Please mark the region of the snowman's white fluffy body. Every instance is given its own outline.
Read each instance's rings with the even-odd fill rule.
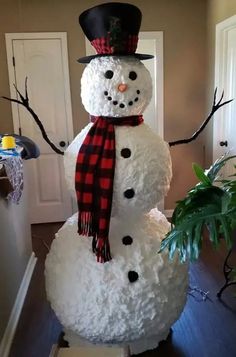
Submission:
[[[171,167],[171,160],[168,146],[159,135],[155,134],[145,123],[135,127],[122,126],[115,127],[116,147],[116,161],[114,182],[113,189],[113,196],[112,215],[121,216],[125,215],[134,216],[141,212],[144,213],[149,212],[164,196],[168,190],[172,174]],[[70,145],[66,151],[64,157],[65,175],[69,189],[75,198],[75,168],[77,155],[81,145],[85,137],[91,126],[89,123],[77,136]],[[124,192],[131,187],[135,193],[133,199],[128,199],[124,197]],[[131,156],[126,159],[121,156],[121,150],[124,148],[129,148],[131,152]]]
[[[86,237],[79,237],[77,233],[77,215],[72,216],[58,232],[46,261],[46,284],[47,294],[52,306],[63,326],[92,342],[99,343],[126,343],[145,338],[156,337],[156,346],[162,338],[168,334],[169,329],[179,316],[185,304],[187,284],[187,266],[179,263],[177,259],[170,263],[167,254],[158,254],[160,243],[169,229],[169,224],[164,216],[155,209],[147,215],[138,216],[136,220],[111,218],[109,239],[112,249],[112,261],[102,264],[97,263],[94,255],[91,250],[91,239]],[[137,281],[130,283],[128,276],[128,271],[136,271],[139,276]],[[122,238],[127,235],[132,236],[134,244],[127,246],[122,243]]]
[[[94,59],[88,64],[83,73],[81,80],[81,94],[82,102],[85,108],[91,115],[101,116],[121,117],[142,114],[149,103],[152,95],[152,83],[150,74],[141,61],[132,57],[128,58],[116,57],[101,57]],[[128,89],[123,92],[120,92],[117,87],[121,84],[126,84]],[[109,79],[104,76],[107,71],[113,71],[113,77]],[[133,80],[129,78],[130,72],[136,72],[137,78]]]
[[[159,341],[166,337],[171,326],[179,316],[185,304],[187,291],[187,266],[179,264],[177,258],[170,263],[167,254],[158,254],[160,243],[169,229],[169,225],[165,217],[156,208],[150,212],[164,196],[169,187],[171,176],[171,161],[168,145],[145,124],[141,124],[135,127],[123,126],[115,126],[116,150],[116,161],[113,188],[112,217],[110,223],[109,240],[113,259],[105,264],[97,263],[91,247],[91,238],[79,236],[77,232],[77,214],[71,217],[57,234],[46,260],[46,284],[47,294],[53,308],[62,324],[70,331],[92,342],[105,343],[130,344],[133,353],[137,353],[156,347]],[[87,111],[91,114],[97,116],[122,117],[142,114],[151,99],[152,88],[150,74],[140,61],[133,58],[101,57],[93,60],[86,67],[81,80],[82,101]],[[66,178],[70,190],[75,198],[74,186],[76,159],[80,148],[92,124],[88,124],[67,148],[64,158]],[[128,276],[130,270],[138,274],[138,279],[132,283]],[[124,245],[122,239],[125,235],[133,238],[132,244]],[[135,194],[128,199],[123,193],[131,188]],[[121,153],[121,149],[130,149],[130,157],[125,157]],[[112,78],[106,78],[106,71],[112,72]]]

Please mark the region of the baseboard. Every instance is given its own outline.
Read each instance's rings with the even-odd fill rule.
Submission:
[[[36,263],[37,259],[33,251],[29,260],[22,280],[20,287],[18,291],[14,305],[12,309],[8,323],[0,345],[0,357],[8,357],[18,322],[20,315],[24,302],[28,289],[31,279]]]
[[[168,210],[164,210],[164,214],[167,218],[171,218],[173,214],[174,210],[175,209],[166,209]]]

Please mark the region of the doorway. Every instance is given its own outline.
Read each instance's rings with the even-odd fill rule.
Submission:
[[[218,89],[219,94],[224,91],[224,96],[225,100],[234,99],[231,103],[225,106],[215,114],[215,116],[213,131],[213,157],[214,161],[218,158],[225,154],[232,155],[236,155],[236,141],[235,137],[236,129],[236,100],[235,102],[236,94],[236,15],[216,25],[216,41],[215,64],[215,85]],[[221,178],[226,178],[234,173],[234,164],[236,164],[236,160],[231,160],[222,170]]]
[[[66,33],[59,33],[18,33],[6,34],[6,41],[10,89],[11,97],[15,98],[17,94],[13,85],[15,83],[20,92],[24,94],[24,86],[25,78],[28,77],[28,89],[30,105],[38,115],[44,126],[49,137],[57,147],[64,146],[59,149],[65,149],[73,138],[72,115],[69,76],[67,45],[67,38]],[[29,193],[30,219],[31,223],[40,223],[65,221],[72,213],[72,201],[66,186],[64,177],[63,158],[54,152],[43,139],[37,126],[28,112],[20,105],[12,104],[12,109],[14,128],[15,133],[30,137],[39,147],[42,155],[36,160],[25,162],[29,173]]]

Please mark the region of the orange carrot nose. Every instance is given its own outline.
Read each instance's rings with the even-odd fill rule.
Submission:
[[[118,90],[121,92],[125,92],[126,91],[128,86],[125,84],[122,83],[118,85]]]

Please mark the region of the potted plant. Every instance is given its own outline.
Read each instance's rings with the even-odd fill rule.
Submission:
[[[225,260],[224,267],[225,283],[216,296],[220,297],[227,287],[236,283],[236,268],[232,267],[228,264],[228,259],[231,253],[234,240],[233,232],[236,227],[236,173],[227,179],[220,179],[218,175],[220,171],[227,161],[231,160],[236,158],[236,156],[223,156],[214,163],[209,169],[204,171],[199,165],[193,163],[193,170],[200,182],[188,192],[186,197],[182,200],[178,201],[172,217],[172,228],[161,243],[160,252],[168,248],[170,260],[172,259],[177,251],[181,262],[188,260],[193,261],[197,260],[202,248],[203,234],[203,230],[207,229],[210,241],[214,248],[218,248],[220,243],[220,239],[224,239],[229,252]]]

